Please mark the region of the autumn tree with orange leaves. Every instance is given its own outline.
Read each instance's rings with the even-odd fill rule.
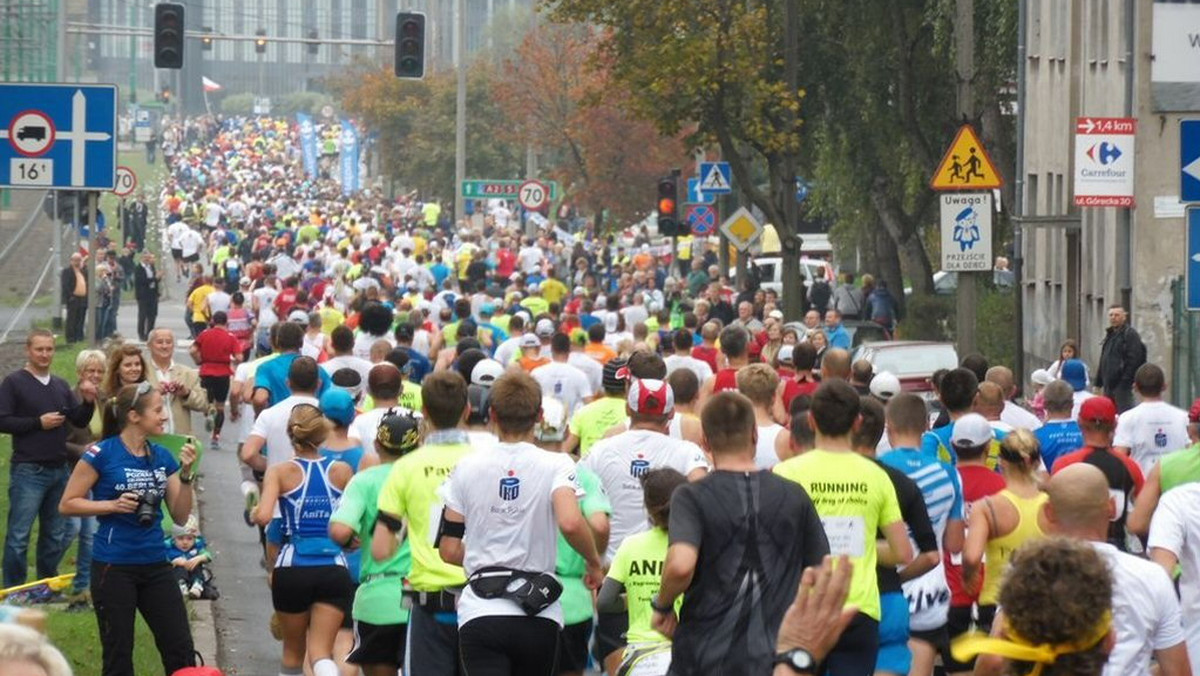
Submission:
[[[651,123],[630,115],[629,93],[613,81],[611,70],[598,51],[600,40],[595,30],[585,26],[545,23],[527,34],[514,53],[496,72],[492,89],[494,98],[509,119],[512,138],[536,148],[548,176],[562,183],[567,198],[584,212],[593,215],[597,231],[642,220],[654,207],[656,180],[677,167],[690,172],[690,162],[682,138],[662,136]]]

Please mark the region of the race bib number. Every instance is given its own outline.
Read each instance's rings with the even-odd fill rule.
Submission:
[[[835,556],[844,555],[854,558],[864,556],[866,538],[864,517],[854,516],[832,516],[821,519],[830,547],[830,553]]]

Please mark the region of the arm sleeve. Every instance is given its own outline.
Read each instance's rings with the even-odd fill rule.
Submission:
[[[366,532],[362,523],[362,519],[367,507],[363,487],[364,483],[360,481],[355,481],[353,477],[344,490],[337,508],[331,516],[330,520],[350,527],[357,533]],[[366,524],[366,528],[372,528],[372,524]]]
[[[912,484],[910,489],[906,489],[905,504],[902,508],[903,517],[910,531],[920,553],[933,552],[938,551],[938,544],[923,496],[916,485]]]
[[[1148,570],[1149,580],[1154,606],[1157,610],[1151,639],[1154,650],[1167,649],[1185,642],[1186,638],[1183,628],[1180,602],[1174,591],[1173,584],[1162,569],[1155,565],[1154,570]]]
[[[692,545],[699,549],[702,544],[703,526],[703,517],[702,508],[694,494],[695,487],[691,485],[685,485],[677,488],[672,497],[669,524],[669,544],[684,543]]]
[[[17,434],[22,434],[35,430],[39,425],[39,418],[22,416],[16,414],[17,395],[13,381],[11,377],[0,382],[0,433]]]
[[[1186,538],[1185,533],[1185,521],[1178,506],[1179,497],[1185,497],[1185,493],[1168,492],[1162,498],[1152,518],[1146,547],[1165,549],[1181,559]]]

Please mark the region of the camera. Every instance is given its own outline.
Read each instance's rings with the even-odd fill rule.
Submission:
[[[144,527],[148,527],[152,525],[160,508],[162,500],[162,495],[156,491],[143,490],[138,493],[138,503],[135,511],[135,515],[140,526]]]

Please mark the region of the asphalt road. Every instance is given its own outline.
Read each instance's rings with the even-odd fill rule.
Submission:
[[[213,572],[222,597],[215,602],[214,614],[218,635],[218,660],[215,665],[231,676],[257,676],[278,673],[281,644],[273,639],[268,628],[272,605],[264,571],[260,564],[261,556],[257,530],[246,526],[242,514],[244,506],[240,490],[241,479],[233,437],[218,450],[207,450],[202,461],[199,497],[203,532],[214,555]],[[168,299],[159,304],[158,327],[174,329],[178,343],[176,359],[181,363],[194,365],[187,352],[190,342],[183,318],[183,295],[186,283],[174,284],[168,270],[166,283],[169,289]],[[118,316],[118,332],[123,336],[136,338],[136,303],[123,303]],[[202,418],[194,415],[193,429],[198,430],[197,437],[206,440]]]

